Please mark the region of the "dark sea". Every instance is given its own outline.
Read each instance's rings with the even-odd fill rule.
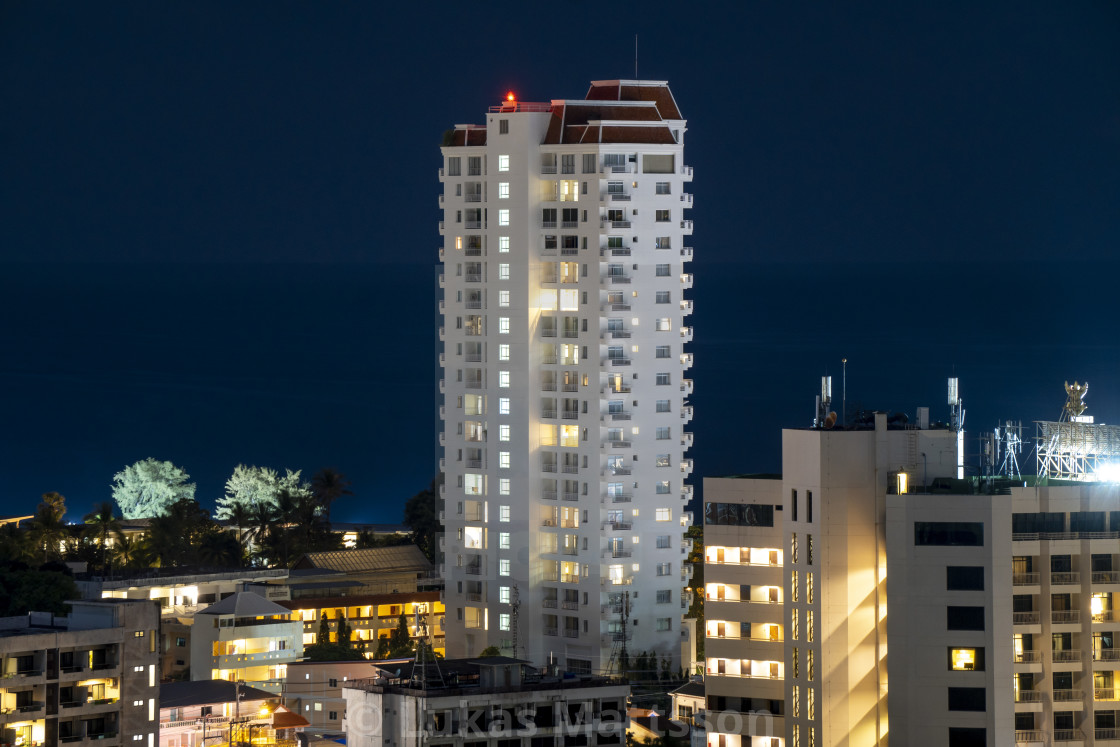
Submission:
[[[0,264],[0,514],[31,513],[43,491],[63,492],[73,521],[109,496],[113,473],[146,456],[170,460],[191,473],[201,502],[210,507],[237,463],[304,470],[305,477],[328,465],[350,477],[356,495],[337,504],[335,517],[352,521],[399,522],[404,501],[428,485],[437,471],[436,269],[430,265],[88,265]],[[977,448],[977,436],[1003,420],[1057,419],[1065,399],[1063,381],[1089,381],[1088,410],[1100,422],[1120,422],[1120,335],[1117,331],[1116,285],[1120,263],[1090,266],[1067,263],[954,266],[947,264],[711,264],[698,252],[693,290],[694,382],[695,483],[702,476],[780,471],[780,429],[810,425],[821,374],[833,375],[834,410],[881,409],[914,416],[917,406],[929,406],[932,420],[948,419],[946,378],[959,376],[971,451]],[[848,358],[846,406],[842,404],[842,358]]]

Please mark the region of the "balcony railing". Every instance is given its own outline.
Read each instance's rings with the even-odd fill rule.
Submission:
[[[1115,740],[1120,739],[1120,728],[1095,728],[1094,733],[1095,739],[1100,740],[1111,739]]]
[[[1056,742],[1081,741],[1085,738],[1079,729],[1055,729],[1053,733],[1053,741]]]
[[[609,496],[611,503],[627,503],[631,502],[632,498],[631,494],[621,493],[617,493]]]
[[[1013,659],[1014,663],[1038,663],[1041,659],[1041,655],[1040,651],[1034,650],[1030,650],[1013,654]]]
[[[1106,649],[1102,648],[1094,651],[1093,658],[1097,661],[1120,661],[1120,649]]]
[[[1116,619],[1114,610],[1102,610],[1101,612],[1092,614],[1092,622],[1097,623],[1112,622]]]
[[[1094,700],[1099,701],[1120,701],[1120,690],[1113,688],[1096,688],[1094,691]]]
[[[1013,624],[1020,625],[1032,625],[1040,623],[1040,615],[1039,611],[1028,611],[1024,612],[1013,612]]]
[[[1080,576],[1079,572],[1051,572],[1051,585],[1076,585],[1080,583]]]
[[[1040,581],[1040,574],[1036,572],[1028,572],[1026,573],[1013,573],[1013,585],[1017,586],[1030,585],[1039,585]]]
[[[554,598],[552,599],[545,599],[542,603],[542,607],[547,608],[556,608],[558,604],[558,600]]]
[[[1014,694],[1014,700],[1018,703],[1039,703],[1044,702],[1044,697],[1045,693],[1043,691],[1029,690],[1017,690]]]
[[[550,636],[555,637],[558,633],[558,627],[545,627],[543,630],[543,634],[546,636]]]
[[[1120,584],[1120,571],[1092,571],[1092,584]]]
[[[568,638],[578,638],[579,634],[579,629],[574,629],[564,628],[564,636]]]
[[[562,495],[562,500],[567,501],[578,501],[579,495],[575,492],[564,492]]]
[[[561,391],[566,392],[578,392],[578,383],[564,383],[562,386]]]
[[[1084,696],[1083,691],[1079,689],[1057,689],[1053,691],[1053,700],[1056,702],[1070,702],[1082,700]]]
[[[1015,740],[1017,744],[1036,742],[1042,742],[1044,739],[1044,732],[1040,730],[1015,730]]]
[[[1052,651],[1052,661],[1056,663],[1062,663],[1081,662],[1081,651],[1076,649],[1072,650],[1058,650]]]
[[[481,565],[464,565],[464,570],[467,575],[481,575],[482,571],[481,569]]]
[[[1079,610],[1065,610],[1063,611],[1057,610],[1052,612],[1052,624],[1078,624],[1080,617]]]

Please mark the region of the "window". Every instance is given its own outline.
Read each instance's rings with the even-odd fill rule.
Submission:
[[[655,276],[660,277],[670,277],[670,264],[655,264]]]
[[[980,647],[974,647],[970,648],[948,648],[949,660],[949,669],[955,671],[984,671],[984,648]]]
[[[448,165],[447,172],[449,176],[461,176],[461,157],[448,157]]]
[[[671,303],[671,291],[657,291],[655,294],[655,302],[658,304],[667,304]]]
[[[663,467],[667,467],[671,466],[670,461],[670,454],[657,454],[655,462],[655,466],[659,468]]]
[[[499,199],[508,199],[510,194],[510,184],[507,182],[500,182],[498,186],[498,195]],[[507,219],[508,217],[508,210],[507,213]]]
[[[732,526],[749,526],[770,527],[774,526],[774,506],[765,504],[744,504],[705,502],[704,512],[706,525]]]
[[[656,576],[667,576],[671,575],[672,571],[672,564],[668,562],[663,563],[658,563],[656,566]]]
[[[557,224],[557,210],[554,208],[542,208],[542,228],[555,228]]]
[[[981,687],[949,687],[948,692],[948,711],[976,711],[981,712],[986,711],[986,689]]]
[[[468,157],[468,175],[476,176],[480,176],[482,173],[481,165],[482,161],[481,157],[473,156]]]
[[[510,549],[511,535],[509,532],[500,532],[499,535],[499,549]]]
[[[915,546],[983,546],[983,524],[979,522],[914,522]]]
[[[561,154],[561,173],[566,174],[575,174],[575,154]]]
[[[499,317],[499,328],[498,330],[499,334],[510,334],[510,317]]]
[[[949,727],[949,747],[985,747],[988,743],[986,735],[986,729],[982,727]]]
[[[499,361],[508,361],[510,358],[510,345],[504,343],[499,345]]]
[[[665,617],[667,618],[657,618],[655,624],[655,629],[658,631],[668,631],[672,629],[671,622],[672,622],[672,618]]]
[[[499,134],[509,134],[509,120],[505,119],[501,119],[499,122]]]
[[[660,345],[655,348],[655,358],[666,359],[671,358],[671,346],[665,345]],[[658,320],[659,324],[663,320]]]
[[[671,438],[670,431],[670,427],[666,426],[661,426],[656,428],[655,436],[656,440],[668,440]]]
[[[510,414],[510,398],[499,398],[499,409],[498,407],[499,414],[503,414],[506,415]]]
[[[509,631],[510,629],[511,615],[508,613],[499,613],[499,630],[504,631]]]
[[[511,559],[499,559],[499,576],[511,576]]]
[[[579,183],[575,180],[561,180],[559,183],[559,200],[574,202],[578,201],[579,191]]]
[[[670,412],[670,400],[656,400],[655,411],[658,413],[665,413]]]
[[[499,453],[499,468],[504,469],[509,469],[511,465],[511,461],[510,452],[503,451]]]
[[[510,167],[510,156],[506,154],[498,155],[498,172],[505,172],[509,171]]]
[[[656,182],[655,187],[655,194],[660,195],[664,195],[671,194],[671,187],[670,182]]]
[[[671,590],[658,590],[656,593],[656,603],[661,604],[672,603],[672,594]]]
[[[500,209],[498,212],[498,226],[510,226],[510,209]]]
[[[499,290],[498,294],[499,296],[499,307],[510,307],[510,290]]]
[[[509,478],[501,478],[499,481],[499,491],[500,495],[510,495],[511,482]]]
[[[670,485],[669,481],[658,481],[655,486],[655,493],[663,495],[670,493]]]
[[[596,155],[592,153],[582,155],[582,173],[587,174],[595,173],[597,168],[597,162]]]
[[[671,381],[670,373],[657,373],[655,376],[655,384],[659,386],[670,385]]]
[[[499,263],[499,269],[498,276],[499,280],[510,280],[510,265],[507,263]]]
[[[500,236],[499,239],[499,253],[508,253],[510,249],[510,237],[506,236]]]
[[[579,293],[578,289],[561,289],[559,296],[559,307],[561,311],[578,311],[579,307]]]
[[[657,508],[655,511],[655,521],[672,521],[672,510],[669,508]]]
[[[671,548],[671,539],[670,535],[659,535],[656,539],[656,547],[659,549],[664,549]]]
[[[946,584],[947,590],[984,590],[984,567],[966,566],[948,566],[946,570],[947,579]]]
[[[981,631],[985,630],[984,607],[980,606],[947,606],[947,630],[962,630]]]
[[[655,211],[655,222],[668,222],[671,220],[670,215],[671,211],[668,209],[659,209]]]
[[[511,430],[511,426],[508,424],[499,424],[499,441],[510,441]]]

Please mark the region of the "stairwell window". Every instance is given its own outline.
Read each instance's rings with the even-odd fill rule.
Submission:
[[[506,236],[500,236],[499,239],[499,253],[508,253],[510,250],[510,237]]]
[[[507,154],[503,154],[498,156],[498,172],[508,172],[510,168],[510,156]]]
[[[499,576],[511,576],[511,559],[499,559]]]
[[[498,195],[499,199],[508,199],[510,195],[510,184],[507,182],[500,182],[498,186]]]

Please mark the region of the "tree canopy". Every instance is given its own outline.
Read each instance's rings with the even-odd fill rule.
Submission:
[[[197,485],[187,482],[191,477],[181,468],[169,462],[150,458],[136,462],[113,476],[112,494],[124,518],[131,519],[158,516],[168,506],[182,499],[194,500]]]
[[[424,553],[431,560],[435,560],[435,541],[437,534],[440,530],[440,525],[436,511],[436,497],[438,493],[441,477],[436,477],[428,488],[418,493],[408,500],[404,509],[404,523],[411,531],[410,538]]]
[[[282,492],[298,499],[311,496],[311,485],[300,480],[301,471],[285,470],[286,474],[281,476],[271,468],[238,464],[226,483],[224,495],[217,500],[215,516],[220,519],[230,519],[239,505],[253,512],[257,512],[263,506],[275,512]]]

